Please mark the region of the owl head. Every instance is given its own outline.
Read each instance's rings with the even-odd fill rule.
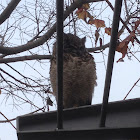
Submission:
[[[63,49],[65,54],[70,54],[74,56],[81,56],[85,54],[86,52],[87,54],[87,51],[85,47],[86,37],[82,38],[77,37],[77,36],[70,33],[66,34],[64,32],[63,37]],[[53,48],[53,54],[51,55],[56,56],[56,41]]]
[[[72,55],[78,56],[83,55],[86,51],[85,45],[86,39],[86,37],[82,38],[80,38],[70,33],[66,34],[64,32],[64,53],[70,53]]]

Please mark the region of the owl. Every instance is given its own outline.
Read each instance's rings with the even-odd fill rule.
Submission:
[[[86,38],[79,38],[79,37],[69,33],[68,34],[64,34],[64,39],[63,43],[64,47],[63,52],[64,50],[63,58],[64,56],[63,69],[63,108],[70,108],[88,105],[91,105],[92,98],[94,90],[94,88],[96,85],[96,78],[97,80],[96,71],[96,67],[93,56],[87,52],[86,48],[85,47]],[[56,56],[56,42],[53,47],[53,50],[50,68],[50,79],[54,95],[55,95],[57,101],[58,96],[56,92],[57,91],[56,80],[57,73]]]

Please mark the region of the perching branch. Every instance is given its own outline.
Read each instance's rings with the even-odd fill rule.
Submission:
[[[36,60],[49,59],[51,58],[51,55],[32,55],[30,56],[23,56],[19,57],[7,58],[0,59],[0,63],[7,63],[16,62],[30,60]]]
[[[22,61],[33,60],[40,60],[47,59],[51,59],[51,55],[33,55],[29,56],[23,56],[19,57],[7,58],[0,59],[0,64],[3,63],[9,63]],[[109,47],[109,43],[100,47],[92,48],[87,48],[87,51],[91,53],[96,51],[103,50]]]

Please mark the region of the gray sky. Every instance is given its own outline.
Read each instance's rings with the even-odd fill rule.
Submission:
[[[139,62],[136,61],[134,57],[130,62],[127,58],[123,59],[125,60],[124,62],[116,63],[116,61],[120,58],[121,54],[120,53],[116,53],[115,61],[114,66],[112,81],[110,95],[109,101],[114,101],[123,100],[123,99],[126,95],[135,82],[137,81],[140,76],[139,69],[140,71],[140,66]],[[104,64],[102,63],[103,59],[102,60],[102,55],[98,53],[99,54],[93,54],[95,58],[96,63],[98,80],[97,81],[98,85],[95,89],[95,91],[93,99],[93,104],[97,104],[102,102],[103,92],[104,88],[105,70]],[[17,139],[16,135],[16,131],[14,129],[10,124],[6,123],[1,123],[0,126],[0,136],[1,140],[15,140]],[[30,110],[29,106],[25,106],[25,108],[18,111],[12,110],[12,105],[8,104],[9,105],[2,104],[2,106],[0,106],[0,110],[5,114],[6,114],[9,119],[24,113],[30,112]],[[132,91],[128,97],[127,99],[134,98],[139,98],[140,96],[140,91],[139,87],[136,86]],[[4,119],[1,115],[0,117],[0,121]],[[107,53],[108,48],[105,52],[107,55]],[[14,124],[16,124],[15,122],[14,120]],[[107,58],[108,57],[104,58],[107,59]],[[26,107],[26,112],[25,110]],[[15,113],[16,111],[16,115]],[[8,131],[8,135],[7,133]]]
[[[129,61],[127,57],[124,58],[124,62],[115,63],[121,57],[121,53],[116,52],[114,65],[112,81],[111,86],[109,101],[114,101],[123,100],[126,95],[129,91],[133,85],[140,77],[140,71],[139,73],[140,68],[140,64],[133,56],[131,60],[130,59]],[[95,59],[97,71],[97,86],[94,93],[93,100],[92,104],[97,104],[102,102],[103,93],[104,87],[105,76],[106,72],[106,68],[105,67],[107,63],[108,49],[106,49],[103,53],[107,55],[104,55],[104,58],[103,57],[102,53],[94,53],[93,55]],[[30,107],[29,105],[23,105],[21,109],[16,110],[16,108],[13,108],[12,101],[12,100],[6,104],[4,103],[0,105],[0,111],[4,114],[10,119],[14,118],[17,116],[33,111]],[[14,128],[8,123],[0,123],[0,140],[17,140],[16,132]],[[30,75],[28,66],[23,65],[23,63],[19,62],[17,63],[11,64],[20,71],[26,73]],[[136,85],[129,95],[127,99],[135,98],[139,98],[140,96],[140,87]],[[44,70],[43,74],[47,77],[49,77],[49,60],[44,60],[48,62],[48,66],[44,66]],[[33,63],[38,70],[40,69],[40,65],[34,63],[35,61],[30,62]],[[42,102],[37,100],[37,98],[35,98],[35,100],[38,104],[42,104]],[[85,46],[91,46],[89,41],[87,41]],[[105,42],[109,42],[110,38],[108,35]],[[0,120],[5,120],[1,114],[0,116]],[[0,65],[4,68],[5,66],[5,70],[9,71],[6,66]],[[0,100],[2,100],[4,96],[0,94]],[[53,110],[57,108],[53,107],[50,109]],[[134,55],[138,57],[139,57],[138,53]],[[14,120],[13,124],[16,125],[16,123]],[[135,46],[135,48],[136,48],[140,46]],[[34,75],[34,72],[30,74]],[[105,63],[104,65],[104,60],[105,58]],[[140,83],[137,84],[140,85]],[[40,75],[35,75],[38,76]]]

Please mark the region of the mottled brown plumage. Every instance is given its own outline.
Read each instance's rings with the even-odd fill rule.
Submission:
[[[94,91],[94,88],[96,84],[96,68],[95,64],[94,59],[91,54],[90,54],[86,51],[85,44],[85,38],[80,39],[80,38],[76,36],[69,33],[70,34],[64,34],[64,55],[63,74],[63,83],[64,81],[63,88],[63,107],[65,108],[69,108],[87,105],[90,105],[92,100],[92,96]],[[56,67],[57,69],[56,62],[56,45],[54,45],[52,57],[51,61],[50,74],[50,79],[54,95],[56,96],[56,100],[57,100],[56,89]]]

